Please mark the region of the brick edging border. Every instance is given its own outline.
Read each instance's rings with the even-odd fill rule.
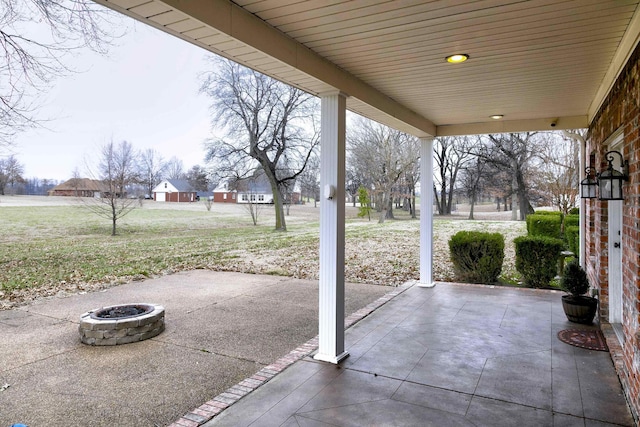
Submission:
[[[273,363],[261,369],[250,377],[231,387],[215,397],[187,413],[168,427],[198,427],[209,421],[242,398],[263,385],[297,361],[309,355],[317,349],[319,337],[316,336]],[[368,316],[377,309],[416,284],[414,280],[397,287],[368,305],[345,318],[345,330]]]

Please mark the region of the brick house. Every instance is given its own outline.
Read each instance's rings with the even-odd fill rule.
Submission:
[[[229,188],[228,182],[224,181],[226,182],[221,183],[218,187],[213,190],[213,203],[236,203],[237,195],[237,191]]]
[[[89,197],[94,197],[98,198],[108,191],[108,187],[101,181],[87,178],[72,178],[56,186],[50,190],[48,194],[52,196]]]
[[[640,47],[637,46],[590,124],[586,144],[587,166],[591,165],[598,171],[606,170],[608,164],[604,154],[613,150],[620,152],[623,158],[629,162],[629,179],[623,186],[623,201],[601,201],[596,198],[586,199],[584,212],[585,266],[592,285],[598,290],[600,302],[599,313],[604,331],[609,331],[608,342],[615,345],[612,356],[621,381],[636,416],[640,411],[640,328],[639,324],[640,292]]]
[[[166,202],[193,202],[198,199],[196,191],[187,180],[170,179],[168,180],[164,180],[153,189],[153,198],[155,201]]]

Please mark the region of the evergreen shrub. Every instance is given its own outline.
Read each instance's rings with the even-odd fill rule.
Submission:
[[[579,252],[579,226],[567,226],[565,229],[565,240],[567,243],[568,250],[572,252],[577,256]]]
[[[504,237],[499,233],[492,233],[473,231],[460,231],[451,237],[449,241],[450,255],[453,264],[457,279],[464,282],[479,283],[487,284],[496,282],[501,272],[504,258]]]
[[[524,283],[527,287],[540,288],[548,286],[551,280],[556,276],[558,260],[561,252],[564,248],[564,243],[561,239],[556,239],[544,236],[522,236],[514,239],[516,255],[516,268],[519,273],[522,274]]]
[[[569,214],[564,217],[564,224],[565,230],[567,227],[574,226],[579,226],[579,215],[577,215]]]
[[[561,238],[562,215],[558,215],[540,214],[536,213],[527,216],[526,218],[528,235],[533,236],[544,236],[558,239]]]
[[[589,281],[586,273],[577,260],[573,260],[565,266],[560,282],[560,286],[564,291],[576,296],[580,296],[586,294],[589,289]]]
[[[579,215],[580,211],[581,210],[577,207],[574,207],[569,210],[569,214],[572,215]]]

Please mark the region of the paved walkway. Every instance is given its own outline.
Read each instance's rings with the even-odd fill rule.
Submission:
[[[569,328],[586,328],[567,321],[561,307],[560,293],[554,292],[466,285],[439,284],[433,289],[412,287],[348,330],[345,338],[350,356],[339,366],[318,362],[309,357],[300,360],[204,425],[209,426],[272,426],[295,427],[348,426],[536,426],[588,427],[631,426],[633,422],[608,353],[587,350],[567,345],[557,339],[558,331]]]
[[[316,282],[283,277],[214,272],[199,270],[119,286],[100,292],[47,299],[14,310],[0,311],[0,427],[20,422],[32,427],[74,427],[165,426],[273,362],[317,334],[318,291]],[[86,311],[110,305],[143,302],[159,304],[166,308],[166,330],[155,338],[138,343],[109,347],[93,347],[79,343],[78,330],[79,316]],[[350,284],[347,288],[347,312],[356,311],[393,289],[388,287]]]

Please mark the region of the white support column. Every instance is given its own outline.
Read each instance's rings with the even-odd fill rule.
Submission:
[[[320,185],[321,191],[320,216],[319,327],[319,348],[315,359],[336,364],[348,356],[344,348],[344,329],[345,307],[344,271],[345,231],[345,143],[346,121],[346,95],[338,91],[321,95],[321,138]]]
[[[435,283],[433,280],[433,177],[433,137],[421,138],[420,165],[420,178],[421,188],[420,211],[420,278],[418,286],[423,287],[434,287]]]
[[[585,269],[587,268],[585,256],[586,252],[586,244],[585,239],[586,229],[585,231],[586,223],[585,219],[586,217],[586,199],[581,198],[581,185],[578,183],[578,193],[580,198],[579,215],[579,252],[578,256],[580,265]],[[579,152],[579,164],[578,181],[581,182],[583,172],[585,171],[586,165],[586,142],[583,138],[577,139],[577,140],[580,145]]]

